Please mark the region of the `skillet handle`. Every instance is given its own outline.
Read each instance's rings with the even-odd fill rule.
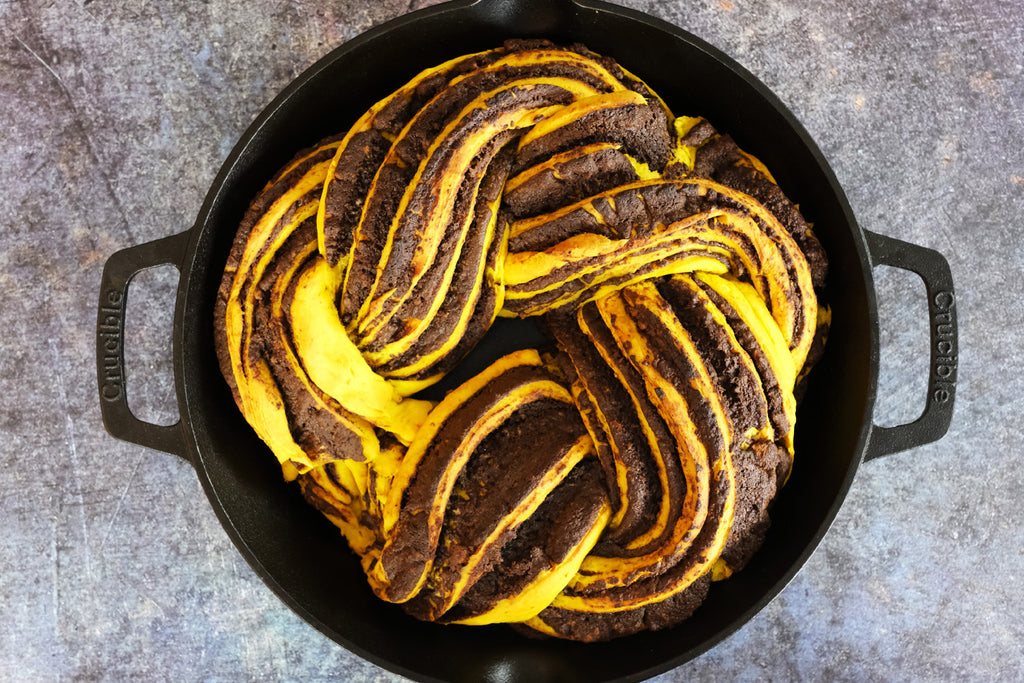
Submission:
[[[171,264],[181,270],[189,233],[185,232],[118,251],[106,261],[101,282],[96,333],[97,373],[101,412],[105,428],[114,437],[140,445],[177,455],[189,461],[181,421],[168,426],[157,425],[140,420],[132,414],[127,403],[124,355],[124,315],[130,280],[141,271],[158,265]]]
[[[919,275],[925,283],[929,310],[930,345],[931,353],[926,404],[922,415],[912,423],[891,427],[872,426],[871,435],[864,460],[869,460],[936,441],[946,433],[952,418],[957,377],[958,349],[958,334],[955,295],[950,267],[946,259],[936,251],[865,230],[872,266],[885,265],[912,271]]]

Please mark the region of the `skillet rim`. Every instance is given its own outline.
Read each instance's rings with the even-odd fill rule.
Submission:
[[[281,90],[248,127],[222,164],[204,200],[189,237],[180,276],[173,337],[175,380],[186,448],[208,499],[229,537],[255,572],[289,608],[318,630],[353,653],[388,670],[419,680],[439,680],[389,660],[345,637],[297,600],[260,558],[247,539],[248,531],[241,528],[227,509],[231,504],[213,482],[200,425],[204,417],[193,412],[199,401],[193,397],[202,391],[202,381],[194,379],[197,350],[186,340],[195,335],[185,335],[196,324],[190,314],[210,294],[200,286],[213,261],[210,245],[214,232],[228,228],[211,223],[211,214],[232,180],[238,162],[260,138],[292,98],[333,65],[391,33],[443,14],[469,11],[474,8],[522,10],[540,6],[575,8],[609,14],[617,21],[633,21],[665,34],[693,49],[698,49],[740,78],[785,121],[815,162],[817,171],[824,176],[842,212],[853,243],[863,279],[870,337],[869,374],[860,431],[845,475],[834,498],[809,542],[778,580],[768,587],[763,597],[699,643],[621,679],[638,680],[670,670],[708,651],[745,625],[786,587],[817,547],[838,514],[865,453],[872,426],[871,417],[876,397],[879,347],[877,303],[866,236],[857,223],[845,195],[832,170],[809,134],[773,92],[728,55],[683,29],[646,14],[596,0],[457,0],[394,18],[359,35],[328,52]]]

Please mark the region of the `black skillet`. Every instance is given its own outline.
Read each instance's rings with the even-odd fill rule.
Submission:
[[[934,441],[946,432],[953,410],[957,349],[955,298],[948,263],[937,252],[860,229],[830,168],[804,129],[771,92],[729,57],[685,31],[638,12],[592,0],[461,0],[400,17],[341,45],[298,77],[261,113],[227,158],[207,195],[192,230],[118,252],[108,260],[103,275],[97,333],[99,393],[105,425],[118,438],[179,455],[192,463],[215,511],[234,543],[259,575],[298,614],[344,647],[386,668],[414,678],[470,681],[637,680],[671,669],[704,652],[744,624],[786,585],[823,537],[841,505],[860,462]],[[505,627],[447,627],[417,622],[371,595],[358,563],[334,528],[303,502],[295,488],[283,482],[275,460],[242,419],[218,370],[213,347],[211,317],[218,283],[235,230],[250,199],[297,150],[348,127],[364,109],[424,68],[460,54],[492,47],[511,37],[542,37],[564,43],[577,41],[612,57],[648,82],[678,114],[701,114],[764,162],[813,224],[832,261],[827,295],[835,316],[825,356],[816,368],[798,415],[796,468],[773,511],[773,527],[762,549],[746,569],[715,587],[696,615],[678,627],[595,645],[525,638]],[[909,424],[886,429],[872,425],[878,367],[879,337],[872,267],[884,264],[917,272],[926,282],[931,343],[927,402],[921,418]],[[169,263],[180,269],[173,337],[173,357],[180,423],[166,427],[140,422],[127,408],[123,367],[123,313],[130,279],[142,269]],[[501,352],[501,340],[530,344],[530,330],[513,326],[511,334],[491,335],[478,357]]]

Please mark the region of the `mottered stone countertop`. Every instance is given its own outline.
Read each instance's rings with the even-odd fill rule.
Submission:
[[[112,439],[101,426],[95,374],[96,302],[103,263],[116,250],[190,228],[218,168],[248,124],[285,84],[329,50],[373,26],[419,7],[420,1],[274,0],[182,2],[0,0],[0,547],[0,680],[400,680],[337,646],[286,608],[244,562],[218,523],[189,464],[173,456]],[[862,227],[938,250],[949,259],[956,284],[961,340],[956,414],[944,440],[861,466],[833,528],[791,584],[741,630],[704,655],[656,680],[1021,679],[1024,675],[1024,467],[1022,463],[1024,204],[1024,10],[1019,3],[982,0],[825,2],[806,0],[622,0],[694,33],[731,55],[770,87],[804,124],[832,165]],[[875,422],[894,425],[916,418],[924,401],[928,341],[923,288],[915,275],[880,267],[877,276],[882,333],[880,393]],[[165,424],[176,421],[169,346],[176,270],[165,266],[137,277],[127,307],[129,400],[139,417]]]

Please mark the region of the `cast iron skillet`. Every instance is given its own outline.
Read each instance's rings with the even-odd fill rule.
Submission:
[[[947,261],[934,251],[860,229],[831,170],[808,134],[772,93],[726,55],[686,32],[643,14],[593,0],[460,0],[395,19],[337,48],[296,79],[264,110],[231,152],[211,187],[192,230],[115,253],[104,267],[97,330],[99,392],[105,426],[118,438],[179,455],[192,463],[217,515],[239,550],[265,582],[304,619],[346,648],[390,670],[418,679],[510,681],[640,679],[668,670],[704,652],[744,624],[783,588],[813,551],[838,511],[860,462],[936,440],[946,432],[953,410],[957,351],[954,289]],[[213,345],[212,314],[218,283],[235,231],[249,200],[297,150],[348,127],[364,109],[424,68],[461,54],[492,47],[511,37],[544,37],[563,43],[577,41],[614,58],[647,81],[678,114],[701,114],[764,162],[813,224],[832,261],[827,295],[835,316],[825,356],[816,368],[798,415],[796,467],[773,512],[773,526],[764,546],[745,570],[715,587],[698,613],[678,627],[595,645],[528,639],[504,627],[444,627],[418,622],[372,596],[358,563],[334,528],[302,500],[295,487],[284,483],[275,460],[242,419],[218,370]],[[932,351],[926,407],[917,421],[890,429],[872,425],[878,365],[879,339],[872,267],[883,264],[913,271],[925,279]],[[180,270],[173,339],[173,357],[180,423],[159,427],[137,420],[127,408],[123,358],[123,314],[130,279],[144,268],[171,263]],[[492,334],[483,354],[501,352]],[[513,345],[532,338],[520,329]]]

